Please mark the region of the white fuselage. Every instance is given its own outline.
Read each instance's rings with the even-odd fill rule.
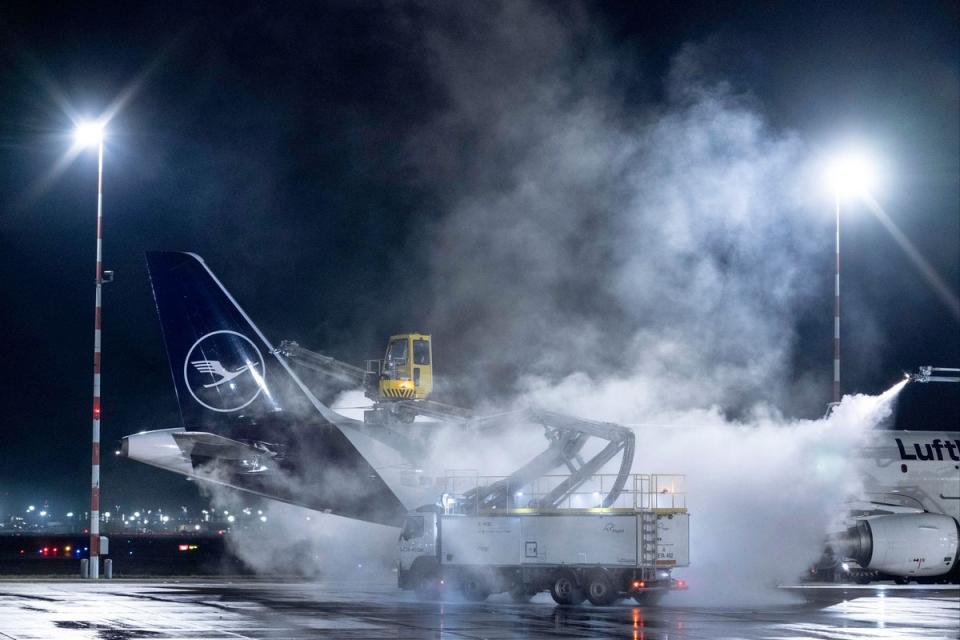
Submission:
[[[878,431],[871,435],[870,445],[865,448],[862,463],[864,485],[870,499],[883,503],[885,498],[907,507],[913,506],[929,512],[945,514],[960,521],[960,432],[892,431]]]

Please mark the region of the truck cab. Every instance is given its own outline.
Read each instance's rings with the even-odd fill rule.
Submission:
[[[426,399],[431,393],[433,388],[432,371],[432,348],[430,335],[420,333],[397,334],[390,337],[380,369],[379,384],[379,396],[383,401],[396,400]]]
[[[439,577],[440,567],[438,552],[438,537],[439,515],[435,507],[422,507],[417,510],[409,512],[399,537],[398,586],[402,589],[414,589],[423,590],[431,587]]]

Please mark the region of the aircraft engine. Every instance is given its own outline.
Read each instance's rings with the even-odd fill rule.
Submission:
[[[940,576],[952,570],[960,555],[960,525],[950,516],[940,514],[916,513],[873,516],[860,519],[841,538],[839,547],[843,555],[856,561],[861,567],[899,576],[922,577]]]

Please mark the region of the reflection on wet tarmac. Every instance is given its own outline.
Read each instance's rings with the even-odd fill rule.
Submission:
[[[960,627],[960,590],[944,588],[888,592],[873,589],[851,593],[820,591],[817,597],[829,599],[851,598],[840,602],[822,604],[802,603],[742,609],[692,606],[679,597],[665,600],[659,607],[642,607],[627,602],[608,607],[558,607],[546,596],[538,596],[531,604],[519,605],[495,598],[483,603],[418,601],[410,594],[399,592],[388,584],[290,583],[246,581],[194,582],[132,582],[0,581],[0,638],[56,638],[84,640],[134,640],[138,638],[411,638],[623,638],[639,640],[672,640],[734,638],[912,639],[923,638],[957,638]]]

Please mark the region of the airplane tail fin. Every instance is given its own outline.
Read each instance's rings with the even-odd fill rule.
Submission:
[[[261,481],[247,476],[228,483],[261,494],[350,517],[391,524],[401,521],[405,511],[395,494],[367,458],[343,432],[357,422],[333,412],[316,398],[198,255],[181,252],[148,252],[146,256],[151,283],[184,428],[193,432],[208,432],[234,438],[245,447],[255,440],[268,449],[281,442],[283,472],[274,479],[267,472]],[[288,496],[287,475],[303,488],[296,500]],[[201,458],[193,446],[188,453],[196,466]],[[203,446],[213,451],[207,444],[223,440],[207,437]],[[230,452],[242,450],[232,445]]]
[[[326,418],[332,418],[330,410],[317,400],[199,256],[182,252],[147,252],[147,263],[169,363],[184,425],[188,427],[205,427],[223,420],[241,417],[254,419],[281,412],[306,415],[319,411]]]

